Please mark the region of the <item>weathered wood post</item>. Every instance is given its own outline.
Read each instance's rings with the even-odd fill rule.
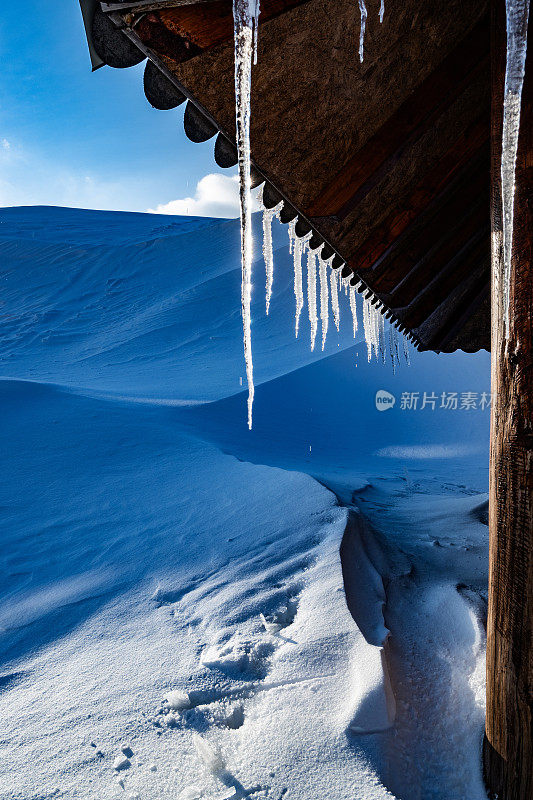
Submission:
[[[533,347],[532,332],[533,310],[533,237],[531,213],[533,201],[533,85],[532,52],[528,55],[522,99],[521,125],[517,159],[508,338],[506,343],[504,320],[501,180],[502,113],[506,44],[505,0],[492,0],[492,112],[491,130],[492,152],[491,203],[492,248],[492,404],[490,467],[490,544],[486,736],[484,746],[484,775],[491,796],[506,800],[531,800],[533,796],[533,738],[532,734],[533,640]]]

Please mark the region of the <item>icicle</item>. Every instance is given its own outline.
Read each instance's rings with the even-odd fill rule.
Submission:
[[[384,359],[384,352],[382,342],[384,331],[384,320],[378,308],[372,304],[370,299],[365,298],[363,302],[363,325],[368,354],[368,361],[371,360],[373,352],[377,360],[380,354]]]
[[[256,0],[233,0],[234,30],[236,115],[237,144],[240,186],[241,256],[242,281],[241,290],[244,348],[248,389],[248,428],[252,429],[252,413],[254,394],[252,349],[251,342],[251,304],[253,247],[251,221],[251,191],[250,118],[251,78],[253,28]]]
[[[370,327],[369,306],[368,300],[365,297],[363,300],[363,327],[366,345],[367,347],[368,360],[370,363],[372,352],[372,336]]]
[[[407,340],[405,336],[403,336],[403,347],[404,357],[406,362],[409,367],[410,365],[410,360],[409,349]]]
[[[320,253],[318,257],[319,261],[320,294],[320,314],[322,326],[322,350],[324,350],[329,323],[329,299],[327,275],[327,262],[323,260],[323,259]]]
[[[385,10],[385,0],[381,0],[380,8],[379,13],[379,17],[380,23],[383,23],[383,21]]]
[[[382,363],[385,364],[386,362],[385,332],[385,319],[382,312],[382,308],[378,311],[376,311],[376,315],[378,319],[378,324],[379,326],[378,331],[379,341],[378,339],[380,354],[381,352]]]
[[[502,191],[503,243],[503,296],[505,331],[506,338],[509,333],[509,318],[510,286],[515,184],[515,172],[520,124],[521,102],[527,47],[527,34],[530,0],[506,0],[507,22],[507,50],[503,118],[501,173]]]
[[[370,301],[369,308],[369,312],[371,321],[372,333],[372,346],[376,360],[378,360],[378,356],[380,347],[380,335],[378,313],[376,307]]]
[[[393,333],[394,327],[390,324],[389,331],[389,353],[392,369],[394,375],[396,372],[396,367],[394,354]]]
[[[398,342],[396,329],[394,325],[390,324],[389,329],[389,350],[393,373],[394,375],[396,372],[396,368],[399,364]]]
[[[360,17],[361,21],[360,26],[359,54],[361,64],[363,62],[364,52],[364,41],[366,26],[367,15],[367,11],[366,7],[365,0],[358,0],[359,7],[360,11]]]
[[[338,294],[337,271],[330,267],[330,287],[331,301],[334,323],[337,331],[339,331],[340,323],[340,312]]]
[[[256,65],[257,63],[258,39],[258,26],[260,11],[260,0],[255,0],[255,8],[253,16],[253,64]],[[381,1],[384,2],[384,0]]]
[[[316,283],[316,254],[309,248],[307,255],[307,285],[308,305],[311,339],[311,350],[314,350],[318,325],[317,308]]]
[[[296,236],[295,233],[295,228],[296,220],[291,220],[293,221],[289,222],[287,232],[288,230],[289,246],[289,253],[293,255],[294,248],[294,244]]]
[[[278,216],[283,205],[282,201],[272,209],[263,208],[263,255],[265,264],[266,276],[266,314],[269,315],[270,302],[272,293],[274,269],[273,256],[272,231],[272,222],[273,218]]]
[[[298,337],[299,329],[299,322],[304,303],[303,290],[302,263],[302,257],[305,241],[297,237],[295,233],[295,227],[296,221],[292,221],[289,225],[290,249],[293,255],[294,269],[294,291],[296,303],[295,320],[295,336]]]
[[[355,338],[358,327],[357,311],[356,298],[356,291],[355,287],[349,284],[349,298],[350,308],[352,316],[353,328],[353,337]]]

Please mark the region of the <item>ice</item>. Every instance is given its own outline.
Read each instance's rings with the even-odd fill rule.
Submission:
[[[364,53],[364,41],[366,26],[367,15],[367,11],[366,7],[365,0],[358,0],[360,12],[361,26],[360,27],[359,52],[360,62],[363,63]]]
[[[381,0],[381,2],[379,12],[379,17],[380,23],[382,23],[384,18],[385,8],[385,0]]]
[[[322,257],[320,252],[318,257],[319,263],[320,298],[320,314],[322,329],[322,349],[324,351],[329,323],[329,296],[327,274],[328,263]]]
[[[253,30],[256,24],[259,4],[257,0],[233,0],[234,28],[236,121],[238,159],[241,232],[241,268],[242,272],[241,295],[244,349],[248,387],[248,428],[252,429],[252,414],[254,394],[251,321],[252,268],[253,248],[251,212],[252,208],[251,185],[250,119],[251,111],[251,76],[253,41]]]
[[[185,692],[178,690],[173,690],[168,692],[166,696],[166,702],[170,709],[178,711],[184,710],[190,707],[190,700],[189,695]]]
[[[279,212],[283,206],[283,201],[279,201],[281,202],[273,208],[269,209],[264,208],[262,221],[263,229],[263,255],[265,264],[266,276],[266,314],[269,314],[273,283],[274,271],[272,232],[272,220],[279,215]]]
[[[350,310],[352,315],[353,333],[354,338],[356,337],[356,333],[358,329],[357,305],[356,300],[356,291],[355,287],[350,284],[349,285],[347,280],[346,285],[348,285],[349,297]]]
[[[281,625],[275,622],[268,622],[263,613],[260,613],[260,618],[263,626],[266,632],[272,635],[278,634],[281,629]]]
[[[225,770],[225,763],[219,750],[214,748],[214,747],[197,733],[193,733],[193,743],[199,759],[212,774],[215,775]]]
[[[335,327],[339,332],[340,320],[340,313],[338,293],[338,271],[330,268],[330,285],[331,303]]]
[[[368,356],[368,361],[370,361],[373,353],[377,360],[379,353],[383,361],[385,356],[383,341],[384,333],[384,319],[377,306],[372,303],[370,298],[364,298],[363,303],[363,324]]]
[[[385,319],[383,315],[383,307],[381,306],[376,309],[376,315],[378,320],[378,324],[379,348],[383,364],[385,364],[386,359],[385,336]]]
[[[397,365],[398,367],[400,362],[399,363],[398,341],[396,328],[391,324],[389,328],[389,348],[390,356],[393,372],[395,374]]]
[[[410,358],[408,342],[405,336],[403,338],[403,347],[404,357],[406,362],[409,367],[410,365]]]
[[[316,282],[316,254],[310,249],[308,249],[307,258],[307,286],[308,306],[310,326],[311,346],[311,350],[314,350],[318,325],[317,305]]]
[[[203,794],[203,790],[197,786],[191,785],[183,789],[179,795],[179,800],[199,800]]]
[[[299,322],[304,303],[303,290],[302,263],[302,256],[305,243],[303,239],[297,237],[295,231],[296,220],[289,222],[289,234],[290,250],[293,254],[294,274],[294,291],[296,304],[295,317],[295,336],[298,337],[299,331]]]
[[[258,42],[258,24],[260,12],[260,0],[255,0],[255,7],[253,15],[253,62],[255,66],[257,64]]]
[[[515,171],[520,127],[521,101],[527,49],[527,35],[530,0],[506,0],[507,32],[507,48],[503,114],[501,175],[503,231],[503,295],[505,330],[506,337],[509,332],[509,315],[511,268],[515,182]]]

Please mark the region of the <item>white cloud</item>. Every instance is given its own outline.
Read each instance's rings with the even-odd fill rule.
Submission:
[[[179,215],[204,216],[235,218],[239,216],[239,187],[237,175],[230,176],[219,173],[214,173],[203,176],[197,184],[194,197],[187,197],[174,200],[164,204],[160,204],[154,209],[147,209],[152,213]],[[252,204],[254,211],[259,209],[259,204],[255,196]]]
[[[1,147],[5,150],[9,150],[11,146],[9,141],[5,138],[4,137],[1,141]]]

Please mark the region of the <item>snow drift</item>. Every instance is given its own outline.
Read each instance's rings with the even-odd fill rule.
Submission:
[[[285,230],[274,221],[272,247],[276,264],[270,309],[266,316],[259,218],[254,218],[256,273],[261,290],[252,294],[256,396],[253,431],[247,430],[240,306],[239,222],[46,208],[1,210],[3,313],[0,365],[5,478],[0,489],[3,583],[0,592],[0,703],[3,725],[0,794],[10,800],[59,797],[105,798],[324,798],[483,798],[478,755],[483,716],[483,604],[487,539],[482,513],[487,481],[488,412],[477,404],[461,408],[461,396],[488,391],[488,356],[412,354],[412,366],[397,370],[367,361],[365,343],[355,340],[347,296],[339,330],[331,329],[324,349],[309,350],[312,320],[299,320],[305,335],[294,338],[294,280]],[[366,534],[345,539],[342,563],[338,553],[350,516],[365,513]],[[381,389],[394,396],[395,404],[384,413],[375,406]],[[457,408],[441,406],[441,396],[457,393]]]

